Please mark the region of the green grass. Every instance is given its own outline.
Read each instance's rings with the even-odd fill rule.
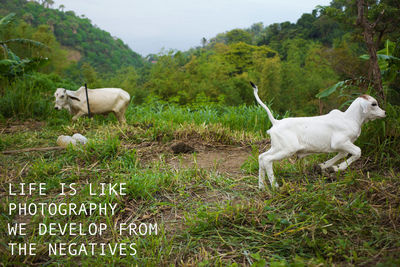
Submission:
[[[55,146],[58,135],[71,135],[79,131],[91,140],[86,147],[69,148],[61,151],[33,152],[8,155],[0,154],[0,212],[0,260],[5,266],[34,265],[73,265],[156,266],[165,265],[220,266],[264,265],[279,266],[320,266],[367,265],[396,266],[400,264],[400,198],[398,192],[400,184],[398,149],[397,129],[391,139],[372,140],[371,136],[380,132],[372,130],[379,122],[364,130],[368,136],[361,136],[360,143],[366,151],[360,161],[364,168],[356,164],[348,170],[336,175],[321,175],[313,172],[313,164],[327,159],[329,155],[313,156],[292,164],[287,159],[275,164],[275,172],[281,187],[275,193],[269,190],[259,191],[257,185],[259,142],[265,138],[265,131],[270,126],[263,111],[254,107],[206,107],[195,110],[156,103],[130,107],[127,114],[128,126],[119,126],[112,115],[105,117],[97,116],[92,120],[84,118],[73,124],[64,112],[52,114],[42,127],[32,130],[27,126],[16,132],[3,131],[0,135],[0,151],[36,147]],[[170,153],[166,150],[158,150],[151,164],[138,147],[146,142],[155,145],[154,150],[174,140],[195,140],[201,143],[252,147],[239,175],[227,175],[215,170],[203,169],[197,166],[176,169],[167,163]],[[103,236],[40,236],[32,232],[39,223],[56,223],[81,222],[86,227],[91,223],[106,223],[110,228],[125,220],[158,224],[160,234],[140,237],[109,231]],[[113,216],[59,216],[32,216],[7,215],[9,202],[25,202],[118,203],[117,214]],[[136,243],[137,256],[48,256],[46,244],[59,242],[75,243]],[[8,183],[45,182],[49,191],[47,196],[17,197],[7,196]],[[88,183],[126,183],[127,196],[90,196]],[[8,242],[38,242],[37,256],[10,256]],[[28,222],[28,236],[9,236],[4,232],[8,222]],[[59,196],[59,183],[76,183],[77,194],[73,196]],[[373,150],[378,141],[378,149]]]

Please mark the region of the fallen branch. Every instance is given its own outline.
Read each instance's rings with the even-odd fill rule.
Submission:
[[[64,148],[57,146],[54,147],[44,147],[28,148],[17,150],[0,151],[2,152],[0,153],[7,154],[13,154],[26,152],[39,151],[45,151],[56,150],[60,150]]]

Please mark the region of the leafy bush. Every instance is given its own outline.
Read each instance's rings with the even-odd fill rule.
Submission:
[[[387,118],[370,122],[364,125],[360,138],[357,140],[357,144],[362,148],[362,152],[364,157],[368,158],[370,162],[369,167],[375,167],[383,170],[386,168],[398,168],[400,165],[400,106],[388,104],[383,108],[386,110]]]

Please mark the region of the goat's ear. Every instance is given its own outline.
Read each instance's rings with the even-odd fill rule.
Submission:
[[[72,99],[78,101],[80,101],[80,99],[72,95],[67,93],[67,96]]]
[[[369,106],[370,105],[369,101],[363,100],[362,100],[360,104],[363,113],[367,113],[368,112]]]

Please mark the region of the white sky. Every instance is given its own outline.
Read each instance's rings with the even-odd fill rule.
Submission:
[[[150,53],[158,53],[163,49],[175,49],[184,51],[200,45],[200,41],[204,36],[207,40],[221,33],[237,28],[248,28],[254,23],[263,22],[264,26],[274,23],[287,21],[296,22],[303,13],[309,13],[318,5],[329,5],[330,0],[194,0],[71,0],[55,0],[54,8],[58,8],[62,3],[65,7],[65,11],[72,10],[78,15],[84,15],[100,28],[123,40],[134,51],[145,56]]]

